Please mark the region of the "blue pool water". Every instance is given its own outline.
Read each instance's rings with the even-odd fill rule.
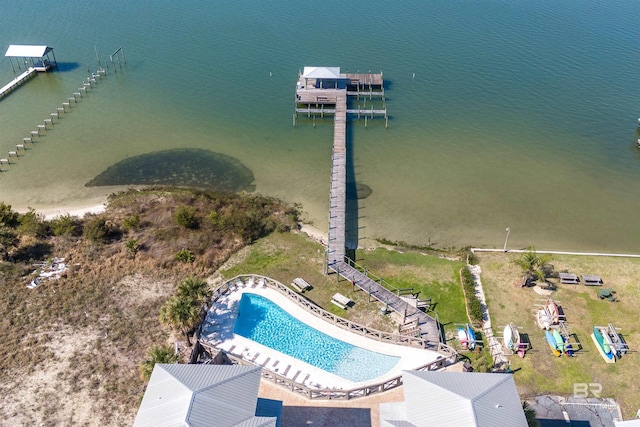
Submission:
[[[297,320],[271,301],[256,294],[244,293],[239,304],[238,316],[234,328],[234,333],[257,342],[353,382],[361,382],[371,380],[387,373],[398,363],[400,358],[366,350],[331,337]]]

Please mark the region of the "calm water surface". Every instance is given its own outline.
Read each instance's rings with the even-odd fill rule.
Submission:
[[[121,187],[84,187],[87,183],[111,166],[135,156],[173,149],[202,149],[232,157],[254,173],[256,191],[301,203],[316,227],[326,230],[332,135],[332,119],[292,126],[293,96],[298,70],[307,65],[341,66],[344,70],[384,70],[391,123],[351,123],[349,137],[357,181],[371,188],[372,194],[359,202],[359,238],[383,237],[420,244],[503,246],[506,226],[511,228],[510,248],[532,245],[545,249],[636,252],[640,228],[640,155],[636,148],[640,74],[638,70],[640,8],[630,1],[520,2],[488,1],[355,1],[346,8],[342,2],[305,3],[284,1],[98,2],[36,0],[4,6],[0,22],[0,53],[10,44],[45,44],[53,46],[62,71],[36,77],[0,103],[0,152],[11,150],[79,87],[87,72],[97,70],[96,48],[102,60],[121,45],[125,48],[127,68],[113,72],[20,159],[0,174],[0,198],[16,208],[89,205]],[[14,77],[8,59],[0,60],[0,84]]]

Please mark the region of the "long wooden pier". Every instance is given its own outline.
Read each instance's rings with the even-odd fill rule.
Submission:
[[[14,79],[10,82],[1,88],[0,89],[0,99],[7,95],[35,74],[37,70],[33,67],[29,67],[29,68]]]
[[[327,259],[327,268],[333,271],[367,293],[372,297],[402,316],[406,324],[413,323],[416,327],[427,348],[438,350],[443,348],[440,328],[437,321],[426,313],[413,306],[362,272],[350,265],[346,256],[346,202],[347,170],[346,137],[347,114],[352,112],[347,108],[348,96],[362,97],[366,96],[371,98],[375,96],[384,98],[383,78],[381,74],[341,74],[339,79],[305,78],[302,74],[297,84],[296,97],[296,113],[317,114],[334,114],[334,134],[332,162]],[[370,109],[371,118],[375,115],[383,115],[387,118],[386,108],[379,110]]]

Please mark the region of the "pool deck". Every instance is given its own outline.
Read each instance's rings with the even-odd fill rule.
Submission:
[[[221,296],[210,308],[202,328],[201,339],[216,347],[270,371],[284,376],[309,388],[350,389],[370,383],[374,383],[400,376],[402,370],[415,369],[444,356],[433,351],[381,342],[352,333],[331,324],[313,315],[280,293],[272,289],[258,286],[254,287],[240,287]],[[368,350],[399,357],[401,361],[390,371],[384,375],[365,382],[353,382],[243,337],[233,333],[239,302],[244,292],[251,292],[271,300],[295,318],[320,331],[334,338],[339,339]]]

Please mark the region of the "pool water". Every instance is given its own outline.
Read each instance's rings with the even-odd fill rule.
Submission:
[[[259,343],[353,382],[362,382],[371,380],[387,373],[399,362],[400,358],[371,351],[355,346],[327,335],[299,321],[268,299],[258,295],[249,293],[244,293],[241,298],[238,311],[238,315],[234,327],[234,333]]]

